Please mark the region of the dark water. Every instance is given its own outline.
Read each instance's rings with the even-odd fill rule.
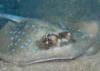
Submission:
[[[50,18],[55,18],[59,19],[60,18],[62,20],[67,20],[65,19],[70,20],[95,20],[99,18],[100,18],[100,1],[98,0],[0,0],[0,12],[13,14],[26,17],[38,18],[42,19],[46,18],[44,19],[51,21],[53,20]],[[0,27],[1,27],[5,24],[5,20],[1,19],[0,18],[1,23],[0,21]]]

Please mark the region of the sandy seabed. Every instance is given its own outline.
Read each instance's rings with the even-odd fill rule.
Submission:
[[[99,52],[95,54],[90,56],[83,56],[78,58],[74,60],[66,61],[68,60],[62,61],[53,61],[41,63],[38,63],[34,64],[21,67],[16,65],[11,64],[2,62],[1,60],[0,65],[0,71],[100,71],[100,52]]]

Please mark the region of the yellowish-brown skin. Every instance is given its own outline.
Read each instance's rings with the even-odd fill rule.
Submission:
[[[70,41],[72,41],[72,34],[70,32],[60,32],[56,34],[46,34],[50,36],[47,36],[46,35],[42,37],[42,39],[39,40],[41,42],[39,42],[41,47],[41,46],[46,49],[53,47],[54,46],[60,45],[62,42],[65,42],[67,44],[67,43],[70,43]],[[62,40],[63,38],[64,40]],[[59,42],[60,41],[60,43]],[[64,40],[65,40],[65,41]]]
[[[58,41],[58,37],[56,35],[52,34],[52,35],[48,37],[44,36],[39,40],[39,44],[41,45],[39,45],[41,48],[48,49],[52,47],[57,45]],[[49,37],[50,37],[50,38],[49,39]]]

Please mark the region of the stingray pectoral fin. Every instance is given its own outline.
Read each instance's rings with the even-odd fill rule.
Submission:
[[[97,44],[93,44],[95,45],[91,46],[91,48],[90,48],[86,51],[85,55],[89,56],[97,53],[100,49],[99,45]]]
[[[10,14],[0,13],[0,18],[2,18],[10,20],[15,22],[19,22],[18,23],[25,19],[24,17],[19,16]]]
[[[57,50],[53,50],[53,51],[48,50],[42,53],[41,53],[30,60],[20,61],[19,60],[18,65],[24,66],[33,64],[38,63],[40,63],[54,60],[71,60],[76,58],[82,54],[84,52],[80,53],[82,52],[79,53],[79,51],[75,50],[72,52],[71,51],[75,48],[69,49],[67,49],[63,48],[65,49],[60,49],[58,48]],[[77,52],[76,53],[76,51],[77,51]]]
[[[85,55],[89,56],[95,54],[97,50],[96,51],[95,47],[92,46],[92,47],[87,50],[85,54]]]
[[[6,33],[6,34],[10,32],[15,25],[16,27],[16,23],[11,22],[13,21],[8,21],[4,27],[2,27],[4,28],[0,30],[1,31],[0,35],[2,33]]]

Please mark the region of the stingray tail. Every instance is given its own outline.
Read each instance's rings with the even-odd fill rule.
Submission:
[[[18,22],[20,22],[24,19],[26,18],[22,17],[10,14],[0,13],[0,18],[2,18],[6,19],[16,22],[20,23]]]

